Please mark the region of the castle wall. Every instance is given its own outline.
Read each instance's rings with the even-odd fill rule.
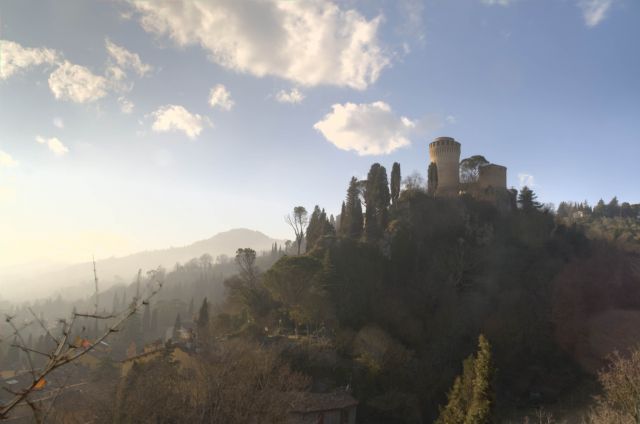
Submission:
[[[478,186],[483,189],[490,187],[497,189],[506,189],[507,185],[507,179],[506,175],[507,171],[507,168],[501,165],[489,164],[479,168],[479,173]]]
[[[429,144],[429,153],[431,162],[435,162],[437,166],[438,176],[438,180],[437,195],[448,195],[457,194],[459,189],[459,168],[461,145],[450,137],[439,137]]]

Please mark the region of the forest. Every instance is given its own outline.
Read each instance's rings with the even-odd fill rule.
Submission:
[[[24,304],[1,304],[7,318],[0,329],[0,369],[5,390],[0,396],[0,417],[20,422],[177,423],[321,422],[308,420],[325,411],[341,410],[335,422],[464,424],[542,422],[593,423],[634,423],[639,419],[640,353],[635,347],[640,337],[640,204],[599,201],[593,208],[586,203],[562,202],[557,209],[541,204],[530,187],[507,191],[504,202],[491,203],[464,194],[454,197],[435,197],[433,183],[425,185],[410,176],[403,181],[399,164],[394,164],[389,177],[386,168],[376,162],[364,180],[350,179],[339,216],[330,216],[320,207],[295,206],[286,219],[292,230],[292,242],[261,253],[239,245],[235,258],[203,256],[170,269],[141,270],[129,285],[119,285],[77,302],[56,298]],[[64,359],[78,357],[43,374],[60,353],[60,339],[66,340]],[[63,311],[72,314],[73,320],[62,320]],[[10,408],[16,396],[21,400]]]

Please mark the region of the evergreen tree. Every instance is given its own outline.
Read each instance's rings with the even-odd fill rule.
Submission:
[[[365,233],[368,241],[376,241],[380,239],[388,223],[388,208],[390,201],[390,196],[386,169],[378,163],[374,163],[371,167],[367,177],[365,193],[364,195],[366,205],[365,218]]]
[[[596,217],[602,217],[606,216],[607,210],[606,206],[602,198],[597,203],[595,207],[593,209],[593,215]]]
[[[198,319],[197,321],[197,325],[199,329],[205,329],[208,327],[209,323],[209,310],[208,299],[205,297],[199,311]]]
[[[358,181],[356,177],[352,177],[347,193],[347,198],[345,204],[345,210],[341,219],[340,227],[343,229],[342,234],[347,237],[353,239],[358,239],[362,236],[363,222],[362,207],[360,197],[360,189]]]
[[[606,208],[606,216],[609,217],[616,217],[620,216],[620,212],[621,208],[619,204],[619,202],[616,196],[614,196],[607,205]]]
[[[438,175],[437,166],[435,162],[430,162],[428,169],[428,174],[427,193],[432,196],[436,195],[438,184]]]
[[[321,220],[321,211],[318,205],[316,205],[310,217],[308,225],[306,231],[306,235],[307,251],[311,250],[315,245],[322,235],[323,227]]]
[[[537,200],[537,196],[531,189],[526,186],[524,186],[521,190],[518,197],[518,203],[523,211],[528,212],[540,209],[542,206]]]
[[[395,205],[398,199],[400,192],[401,177],[401,173],[400,164],[395,161],[392,167],[390,186],[391,201]]]
[[[441,409],[436,424],[487,424],[491,421],[493,405],[491,382],[492,378],[492,370],[490,346],[485,336],[479,335],[478,350],[475,357],[471,356],[463,362],[463,372],[461,376],[456,377],[445,407]]]
[[[346,236],[347,231],[346,230],[347,226],[345,225],[346,211],[346,206],[344,201],[343,200],[341,207],[341,211],[339,217],[339,224],[337,230],[338,230],[338,234],[342,236]]]
[[[473,390],[470,407],[465,420],[465,424],[486,424],[491,422],[492,404],[492,396],[491,383],[492,375],[491,352],[490,346],[486,338],[481,333],[478,343],[478,351],[474,363],[474,369]]]

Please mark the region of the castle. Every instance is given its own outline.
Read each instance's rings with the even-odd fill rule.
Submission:
[[[430,168],[433,170],[429,174],[429,180],[437,179],[437,183],[429,181],[435,196],[454,196],[462,194],[469,194],[476,198],[495,202],[499,202],[508,194],[507,185],[507,168],[503,166],[486,162],[483,157],[477,156],[472,158],[481,158],[471,170],[472,176],[465,181],[460,180],[460,166],[461,144],[451,137],[439,137],[429,144]]]

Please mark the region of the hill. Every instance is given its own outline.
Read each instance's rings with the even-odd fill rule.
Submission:
[[[102,291],[116,283],[129,283],[134,277],[139,269],[146,271],[161,266],[168,269],[174,267],[176,263],[183,263],[208,253],[214,259],[220,255],[232,256],[239,247],[249,247],[259,252],[270,249],[274,243],[282,244],[282,240],[274,239],[258,231],[240,228],[219,233],[210,238],[198,241],[186,246],[139,252],[121,257],[114,257],[96,261]],[[27,276],[18,272],[0,276],[3,283],[3,298],[10,300],[22,300],[33,299],[35,289],[39,298],[64,291],[64,298],[85,296],[93,290],[93,264],[88,262],[68,266],[62,269],[38,273],[34,276]]]

